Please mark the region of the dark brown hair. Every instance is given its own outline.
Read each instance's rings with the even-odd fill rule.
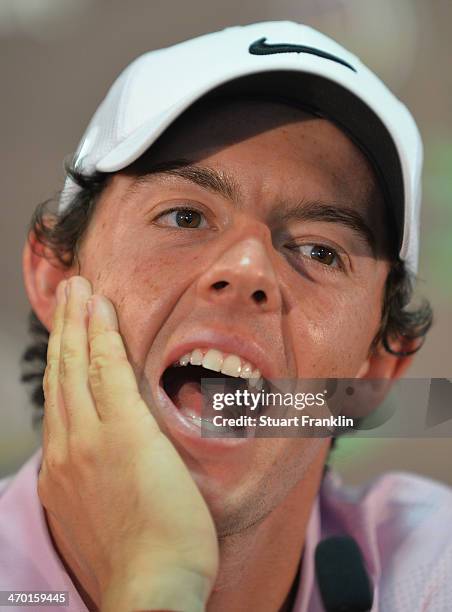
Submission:
[[[45,201],[37,206],[32,216],[28,232],[33,231],[38,242],[47,247],[55,258],[55,265],[70,268],[77,260],[78,250],[93,213],[99,196],[106,185],[111,175],[101,172],[88,177],[69,167],[67,172],[79,189],[64,212],[60,214],[48,211],[53,200]],[[409,308],[413,295],[414,278],[407,272],[403,262],[396,256],[397,246],[393,244],[391,250],[393,254],[391,267],[386,282],[382,306],[381,325],[372,343],[371,350],[376,348],[380,341],[386,350],[396,355],[405,356],[418,350],[432,323],[432,311],[429,303],[425,300],[415,308]],[[46,357],[49,334],[32,309],[29,314],[29,329],[32,339],[21,358],[22,368],[21,381],[32,384],[31,400],[34,407],[33,426],[41,424],[43,415],[44,397],[42,386],[46,363]],[[408,352],[396,352],[391,347],[392,343],[402,340],[402,345],[408,341],[418,341],[416,347]]]

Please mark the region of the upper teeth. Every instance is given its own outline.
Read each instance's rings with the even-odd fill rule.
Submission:
[[[263,383],[260,370],[251,363],[243,360],[238,356],[234,354],[226,354],[216,349],[210,349],[194,348],[191,352],[184,355],[178,360],[178,364],[184,366],[189,364],[194,365],[201,365],[205,368],[231,376],[249,379],[250,386],[257,388],[261,388]]]

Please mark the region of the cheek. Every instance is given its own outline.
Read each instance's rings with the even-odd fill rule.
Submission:
[[[355,291],[329,292],[324,288],[316,292],[311,292],[308,299],[300,300],[299,305],[292,315],[291,328],[291,337],[298,339],[294,344],[294,351],[298,375],[305,378],[328,377],[354,377],[361,364],[366,358],[373,339],[377,331],[380,318],[379,302],[376,295],[370,296],[369,291],[355,289]]]
[[[140,371],[156,336],[187,286],[187,263],[185,257],[175,257],[174,251],[169,252],[153,246],[146,246],[145,236],[134,235],[125,242],[124,237],[120,240],[116,237],[108,242],[108,247],[101,252],[97,246],[96,253],[96,261],[101,263],[93,263],[94,258],[89,256],[90,250],[87,245],[84,255],[81,273],[91,280],[94,291],[105,295],[112,301],[117,313],[121,334],[125,342],[131,362],[135,365],[136,371]],[[193,269],[193,258],[190,258],[189,270]]]

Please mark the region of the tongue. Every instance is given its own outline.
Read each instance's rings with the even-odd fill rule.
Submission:
[[[173,399],[174,404],[183,412],[190,412],[200,417],[201,416],[203,401],[200,383],[196,381],[189,381],[182,383],[176,392]]]

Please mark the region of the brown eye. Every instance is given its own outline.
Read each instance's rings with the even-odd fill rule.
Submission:
[[[197,228],[200,226],[202,218],[200,213],[194,210],[188,209],[185,209],[176,211],[176,222],[179,227],[190,228]]]
[[[317,244],[305,244],[303,245],[299,245],[296,250],[305,257],[332,268],[336,268],[340,267],[340,260],[336,251],[329,246]]]
[[[314,245],[311,250],[311,257],[322,263],[326,265],[331,265],[335,262],[336,255],[335,251],[327,247],[320,245]]]
[[[209,227],[204,214],[196,209],[178,207],[167,210],[159,215],[154,221],[156,225],[183,229],[204,229]]]

